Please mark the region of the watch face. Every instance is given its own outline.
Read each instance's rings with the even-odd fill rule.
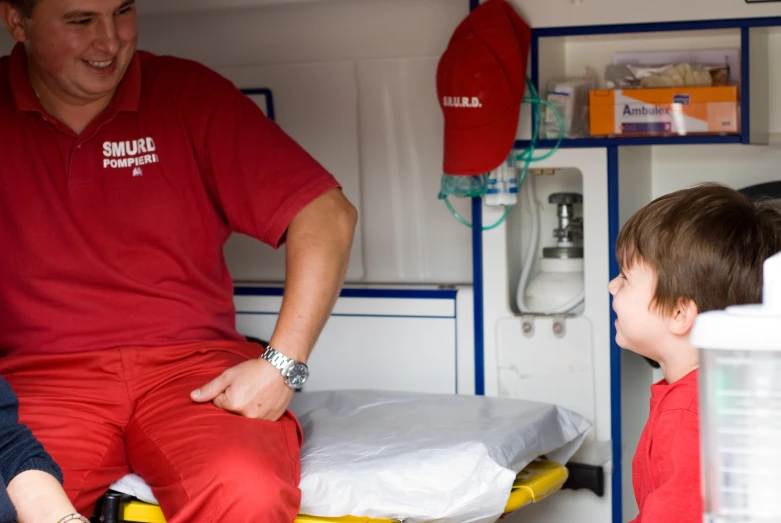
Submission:
[[[295,363],[288,372],[287,377],[287,381],[289,385],[294,388],[298,388],[302,386],[305,382],[309,374],[308,368],[305,364],[301,363]]]

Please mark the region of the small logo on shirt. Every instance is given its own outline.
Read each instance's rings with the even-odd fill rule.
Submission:
[[[464,97],[448,96],[444,96],[442,103],[443,107],[466,108],[481,108],[482,105],[478,97]]]
[[[150,137],[133,140],[114,142],[107,141],[103,143],[103,167],[112,169],[134,167],[133,176],[141,176],[143,173],[140,166],[159,162],[159,158],[156,152],[156,145],[154,140]]]

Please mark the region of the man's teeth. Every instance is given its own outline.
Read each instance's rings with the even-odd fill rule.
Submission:
[[[109,60],[111,61],[99,62],[88,61],[88,63],[92,66],[96,68],[105,68],[111,65],[113,61],[114,60]]]

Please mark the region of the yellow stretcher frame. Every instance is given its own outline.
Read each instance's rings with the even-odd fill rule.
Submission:
[[[531,463],[522,471],[518,475],[513,485],[505,509],[505,514],[518,510],[532,503],[536,503],[562,488],[569,475],[567,468],[563,465],[543,459],[538,459]],[[159,506],[134,500],[122,503],[120,520],[129,523],[167,523]],[[348,516],[333,518],[299,515],[293,523],[400,523],[399,520],[383,519],[376,519]]]

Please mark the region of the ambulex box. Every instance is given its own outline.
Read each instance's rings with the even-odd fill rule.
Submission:
[[[714,134],[737,133],[739,129],[738,90],[737,86],[721,86],[717,87],[688,87],[632,89],[596,90],[590,92],[590,135],[644,135],[669,134],[710,133]]]

